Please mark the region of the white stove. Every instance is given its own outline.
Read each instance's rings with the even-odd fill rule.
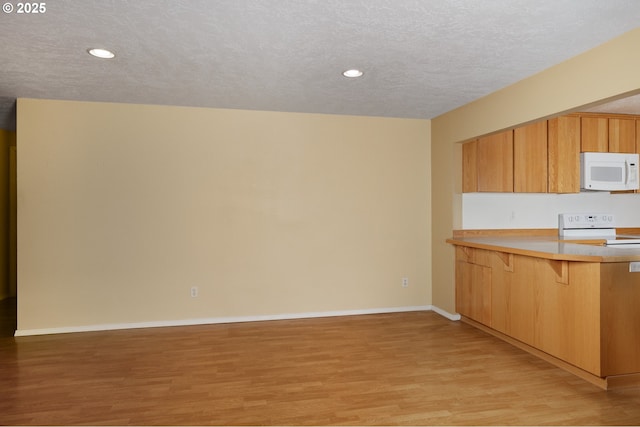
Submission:
[[[630,248],[635,247],[640,247],[640,236],[624,235],[617,235],[615,227],[615,218],[613,214],[559,214],[559,236],[566,239],[600,239],[605,240],[607,246]]]

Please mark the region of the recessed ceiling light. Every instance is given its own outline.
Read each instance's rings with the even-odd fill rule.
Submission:
[[[98,48],[91,48],[93,49],[88,49],[88,53],[95,57],[103,59],[110,59],[115,57],[114,53],[106,49]]]
[[[360,77],[364,74],[363,73],[361,70],[355,69],[350,69],[343,72],[343,76],[350,78],[355,78]]]

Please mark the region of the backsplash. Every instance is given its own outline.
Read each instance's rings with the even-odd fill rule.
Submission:
[[[616,227],[640,227],[640,194],[611,194],[607,192],[587,192],[575,194],[500,193],[462,193],[462,229],[507,229],[530,228],[558,228],[558,213],[613,213],[616,218]]]

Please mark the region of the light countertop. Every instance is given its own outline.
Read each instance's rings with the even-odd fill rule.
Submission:
[[[640,247],[622,247],[604,246],[606,238],[591,237],[583,243],[576,243],[577,239],[561,240],[556,236],[491,236],[489,237],[458,237],[447,239],[447,243],[459,246],[463,246],[548,259],[587,262],[621,262],[640,261]]]

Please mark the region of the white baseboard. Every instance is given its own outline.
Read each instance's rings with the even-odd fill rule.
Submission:
[[[435,306],[431,306],[431,310],[444,317],[452,321],[458,321],[461,319],[461,315],[457,313],[453,314],[450,313],[446,311]]]
[[[457,319],[453,315],[430,305],[425,306],[416,306],[370,309],[338,311],[270,315],[223,317],[144,322],[132,323],[104,324],[54,328],[32,329],[20,329],[15,332],[15,336],[26,336],[70,333],[145,328],[202,325],[259,321],[282,320],[327,317],[391,313],[421,311],[433,311],[451,320],[459,320],[459,314]]]

